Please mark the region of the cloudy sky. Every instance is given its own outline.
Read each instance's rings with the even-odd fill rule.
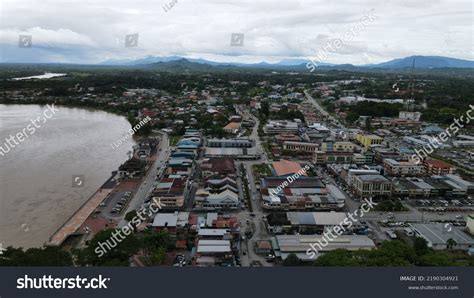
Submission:
[[[46,0],[0,0],[0,62],[41,62],[96,63],[111,59],[134,59],[149,56],[180,56],[230,62],[277,62],[284,59],[310,57],[325,54],[324,62],[361,64],[376,63],[396,58],[414,55],[437,55],[473,60],[473,8],[471,0],[303,0],[299,1],[265,0]],[[138,33],[138,47],[125,48],[125,35]],[[244,46],[231,46],[231,33],[244,33]],[[32,35],[32,48],[19,48],[19,35]],[[327,50],[330,44],[334,50]]]

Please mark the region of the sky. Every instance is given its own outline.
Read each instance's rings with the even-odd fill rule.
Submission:
[[[285,1],[269,0],[146,0],[0,0],[0,62],[100,63],[107,60],[137,59],[149,56],[178,56],[224,62],[258,63],[263,61],[273,63],[288,59],[304,59],[308,57],[320,57],[321,62],[333,63],[370,64],[413,55],[445,56],[473,60],[473,2],[469,0],[324,0]],[[138,34],[137,47],[125,47],[126,34]],[[243,33],[243,45],[231,46],[231,33]],[[19,47],[19,35],[31,35],[31,47]]]

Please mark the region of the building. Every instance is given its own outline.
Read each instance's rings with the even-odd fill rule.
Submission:
[[[236,122],[230,122],[223,128],[224,132],[234,134],[238,134],[236,133],[240,130],[241,124],[242,123]]]
[[[421,114],[420,112],[402,111],[400,111],[399,113],[399,117],[400,119],[409,120],[419,121],[421,116]]]
[[[189,212],[179,212],[177,211],[173,213],[157,213],[154,218],[152,225],[153,228],[158,231],[165,230],[171,233],[175,234],[178,229],[182,229],[188,224]]]
[[[157,200],[159,200],[162,205],[162,209],[169,209],[174,210],[179,209],[183,207],[189,191],[188,186],[188,181],[185,177],[177,176],[165,176],[159,181],[157,186],[153,192],[151,196]]]
[[[273,252],[272,245],[271,241],[263,240],[257,240],[259,241],[255,241],[254,248],[255,252],[258,254],[263,255],[267,255],[272,253]]]
[[[357,196],[362,197],[366,197],[389,196],[391,193],[391,183],[388,179],[381,175],[361,175],[357,176],[353,176],[352,189]]]
[[[356,146],[354,143],[350,142],[324,142],[323,144],[322,142],[321,150],[327,152],[354,152]]]
[[[384,159],[384,170],[386,175],[391,176],[419,176],[423,175],[425,171],[424,166],[413,161],[397,161],[393,159]]]
[[[261,155],[260,151],[256,147],[250,148],[210,148],[205,148],[204,156],[212,158],[213,157],[231,157],[235,159],[250,160],[259,159]]]
[[[119,171],[118,171],[120,179],[126,179],[141,178],[145,173],[147,169],[147,162],[141,159],[134,157],[132,157],[132,158],[128,160],[123,164],[119,166]]]
[[[278,212],[274,212],[266,216],[266,224],[267,230],[271,233],[279,234],[280,233],[293,234],[296,232],[303,234],[322,234],[326,228],[331,228],[338,225],[343,225],[347,215],[343,212],[284,212],[286,213]]]
[[[313,162],[316,164],[330,164],[334,163],[341,164],[349,164],[353,162],[354,157],[354,153],[350,152],[331,152],[321,151],[317,150],[319,151],[314,152],[313,158]]]
[[[356,136],[356,140],[367,150],[370,146],[375,145],[381,145],[384,139],[376,135],[357,134]]]
[[[217,148],[251,148],[255,146],[255,140],[247,138],[235,138],[231,139],[208,139],[207,141],[207,145],[208,147]]]
[[[392,184],[392,193],[397,196],[415,198],[463,198],[467,196],[468,190],[465,183],[471,183],[464,180],[457,176],[451,175],[454,177],[442,176],[437,176],[422,178],[403,178],[395,179]]]
[[[305,210],[309,211],[320,210],[339,210],[344,207],[345,201],[345,197],[332,189],[325,186],[319,178],[300,176],[299,178],[291,180],[291,184],[287,179],[289,177],[267,177],[261,180],[260,192],[262,197],[262,207],[271,210]]]
[[[443,161],[434,159],[426,159],[428,160],[424,160],[423,164],[424,164],[426,174],[431,176],[434,175],[443,175],[450,174],[454,173],[454,169],[455,169],[452,165]]]
[[[327,243],[327,245],[322,247],[322,249],[316,254],[316,258],[325,253],[337,249],[344,249],[354,251],[364,249],[371,249],[375,248],[375,244],[369,237],[362,235],[340,235],[333,241],[329,241],[322,235],[278,235],[272,238],[272,243],[275,255],[276,256],[284,260],[291,254],[295,254],[300,260],[307,261],[314,261],[314,258],[311,258],[311,254],[307,254],[307,251],[311,250],[310,244],[317,243]]]
[[[283,160],[277,161],[272,163],[273,171],[276,177],[277,176],[285,176],[292,175],[296,173],[301,173],[305,176],[307,176],[305,172],[302,168],[299,163],[287,160],[281,159]]]
[[[270,120],[264,127],[264,132],[268,134],[272,134],[291,133],[296,133],[299,131],[299,127],[297,122],[288,121],[280,120]]]
[[[236,172],[235,164],[233,158],[211,158],[203,160],[201,166],[202,176],[205,178],[209,177],[218,176],[235,176]]]
[[[414,232],[417,237],[424,238],[427,242],[428,246],[436,250],[456,249],[459,250],[468,250],[474,246],[474,239],[469,235],[465,233],[458,227],[453,226],[442,223],[412,223],[410,225]]]
[[[319,146],[320,145],[315,143],[299,142],[290,141],[286,141],[284,142],[283,143],[283,150],[285,150],[295,152],[299,152],[312,153],[318,150]]]
[[[194,210],[237,210],[240,206],[240,202],[238,192],[235,192],[232,188],[226,187],[225,189],[214,192],[210,189],[198,189],[196,192],[194,202]]]

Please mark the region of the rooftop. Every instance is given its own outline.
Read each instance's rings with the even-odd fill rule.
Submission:
[[[303,170],[299,163],[287,160],[282,159],[282,160],[275,162],[272,163],[276,175],[279,176],[284,176],[296,173]]]

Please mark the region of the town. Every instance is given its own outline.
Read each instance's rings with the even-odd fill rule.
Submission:
[[[125,70],[121,77],[108,71],[82,70],[71,71],[64,69],[65,75],[46,80],[1,81],[0,104],[40,104],[53,103],[58,106],[90,107],[126,116],[132,127],[139,123],[133,137],[136,143],[128,158],[111,176],[45,243],[46,249],[80,250],[75,265],[172,266],[195,266],[262,267],[308,265],[352,265],[343,261],[355,255],[367,257],[366,264],[383,266],[412,265],[450,266],[474,264],[474,138],[471,114],[473,89],[443,94],[439,92],[464,81],[446,82],[442,75],[389,74],[324,71],[309,73],[263,70],[256,72],[200,72],[180,73]],[[153,202],[159,202],[159,211],[148,213],[116,247],[109,246],[100,257],[94,251],[111,237],[114,230],[124,228],[139,213],[150,208]],[[313,243],[321,243],[338,225],[343,229],[315,253],[307,253]],[[402,259],[407,250],[415,250],[416,258]],[[374,202],[370,210],[360,211],[366,201]],[[386,263],[376,263],[377,259],[396,254]],[[349,220],[348,214],[360,214]],[[32,70],[21,70],[26,75]]]

